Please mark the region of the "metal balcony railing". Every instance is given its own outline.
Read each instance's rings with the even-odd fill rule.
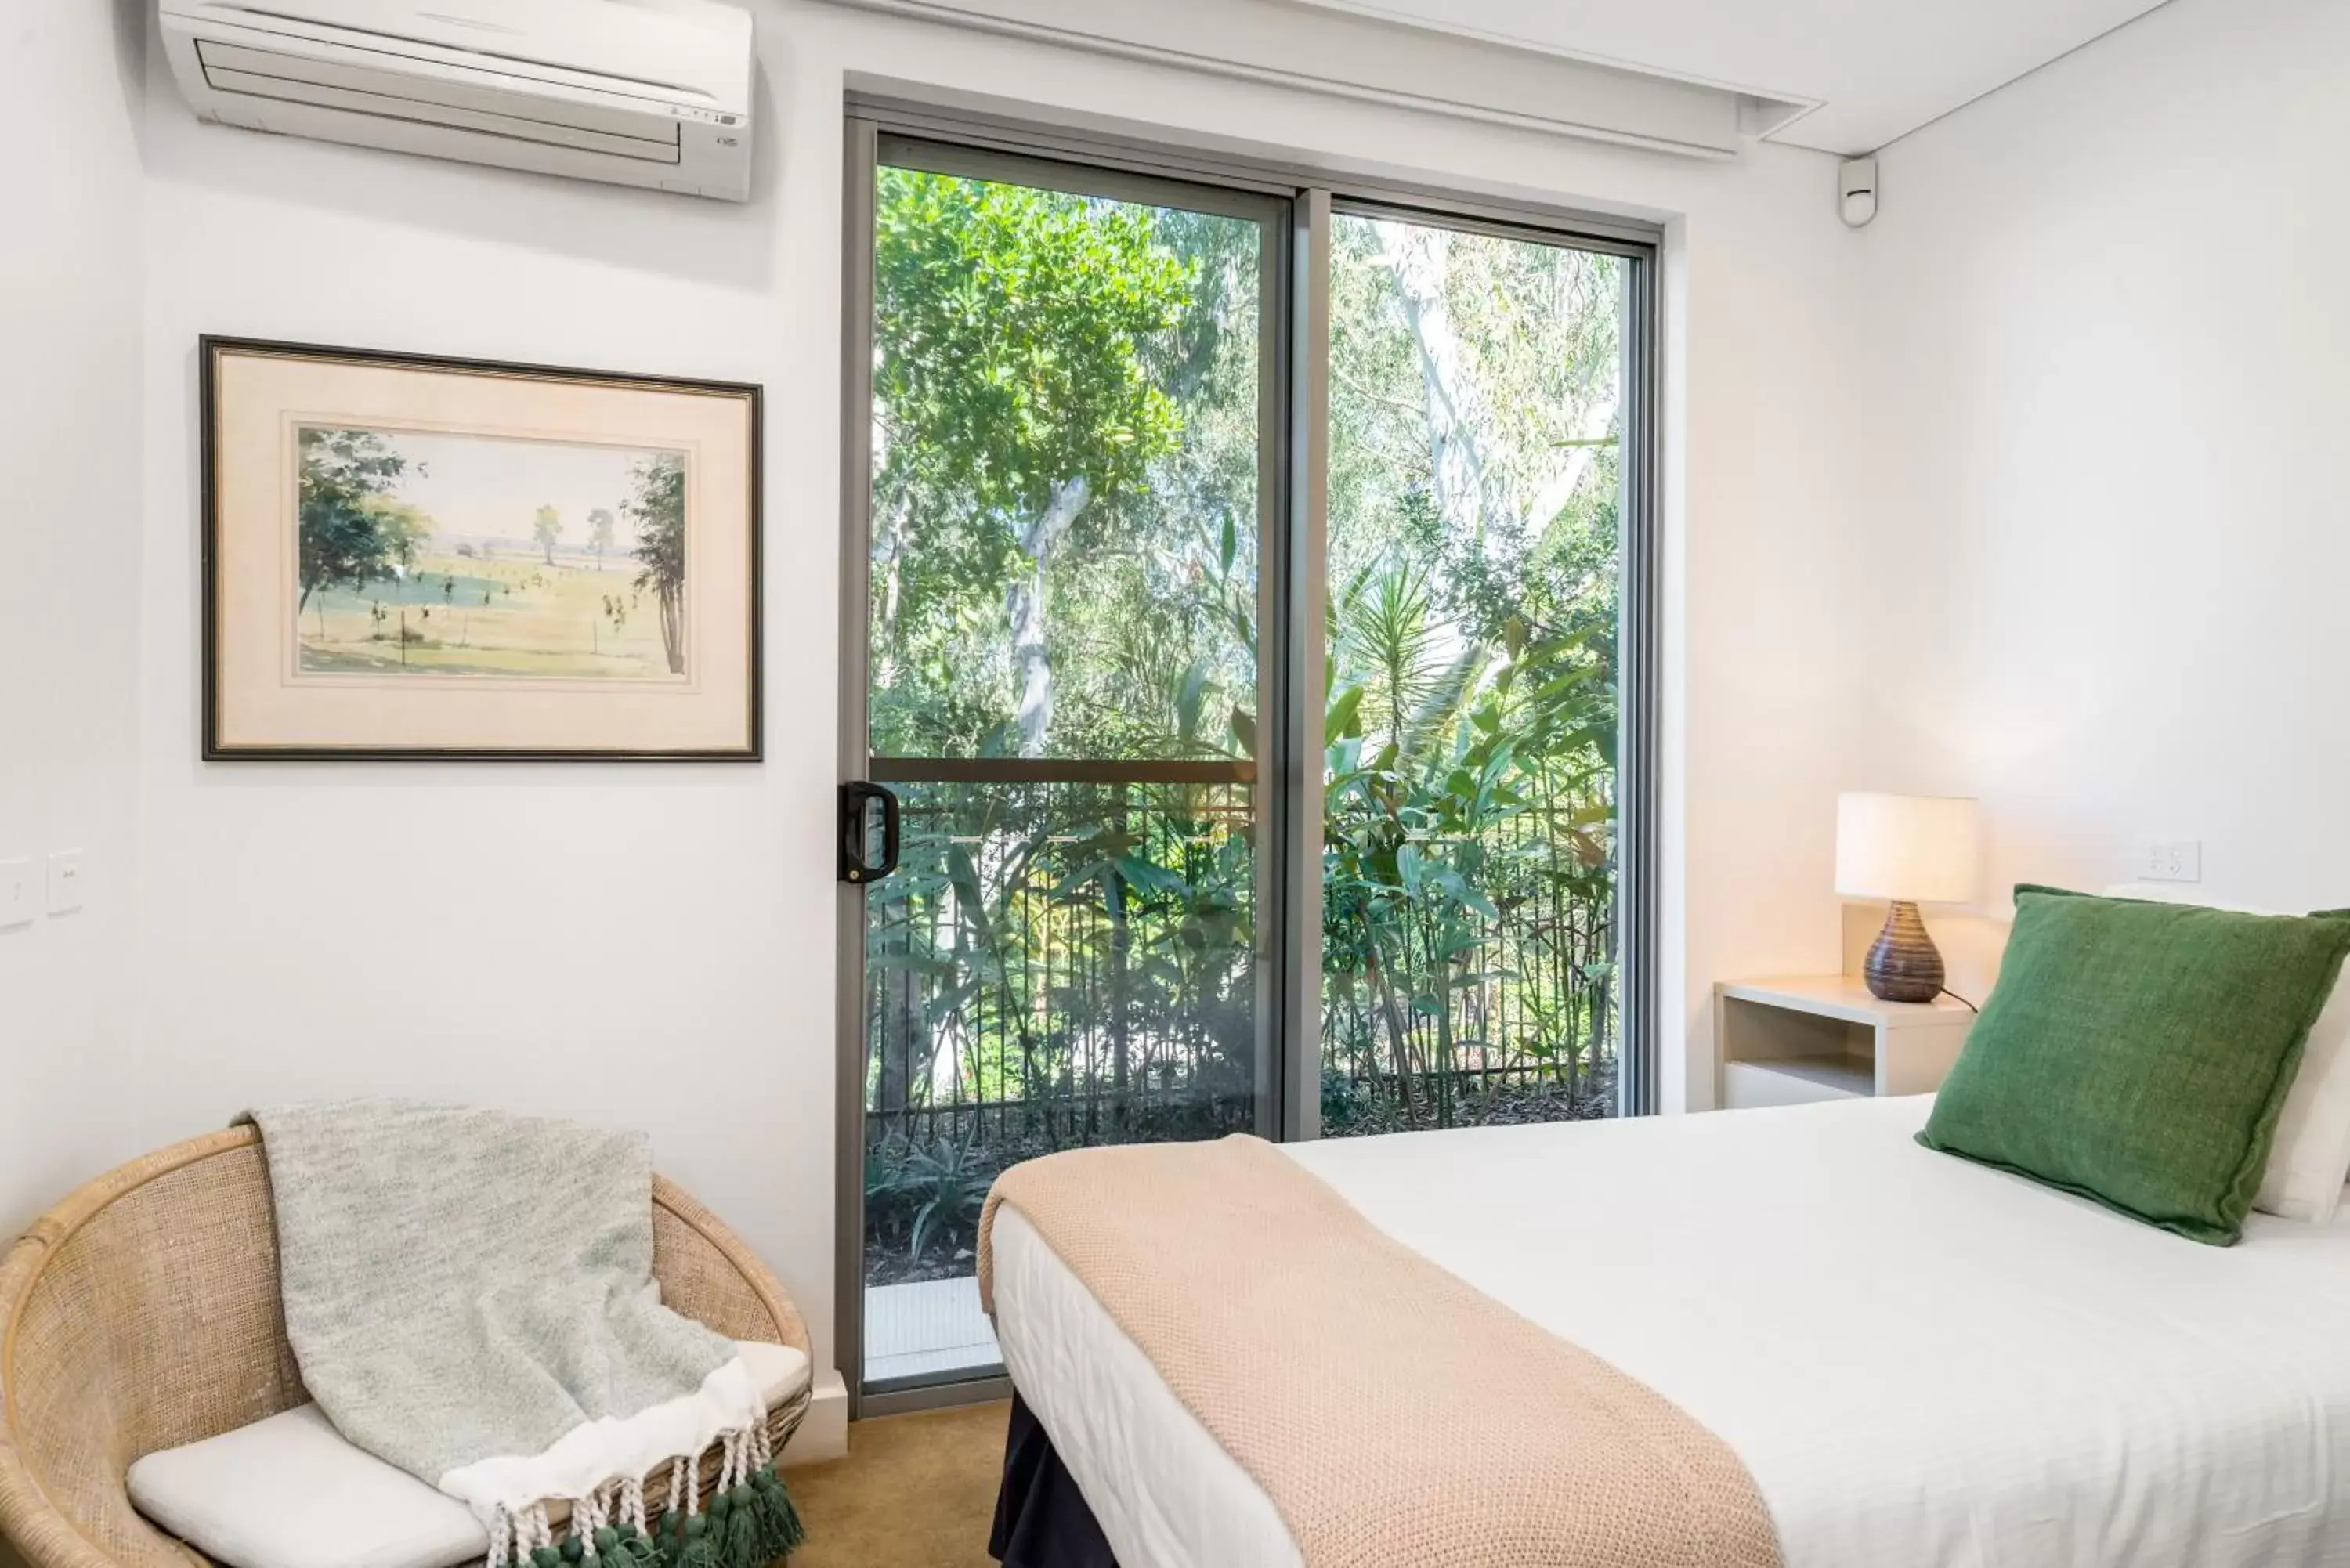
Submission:
[[[1260,1014],[1255,785],[1247,763],[1106,764],[900,762],[875,765],[903,799],[901,868],[869,894],[867,1099],[868,1276],[878,1282],[930,1254],[963,1249],[985,1185],[1003,1166],[1064,1147],[1211,1136],[1253,1127]],[[1332,859],[1323,903],[1322,1114],[1325,1135],[1607,1114],[1617,1063],[1613,869],[1594,860],[1587,810],[1515,813],[1471,836],[1416,841],[1418,880]]]

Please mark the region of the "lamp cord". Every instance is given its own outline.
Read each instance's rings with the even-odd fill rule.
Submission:
[[[1943,986],[1938,994],[1949,997],[1965,1006],[1972,1012],[1980,1016],[1980,1009],[1974,1002]]]

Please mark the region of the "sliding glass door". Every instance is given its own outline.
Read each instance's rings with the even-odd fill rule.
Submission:
[[[1021,1158],[1084,1145],[1271,1131],[1263,1044],[1272,977],[1260,953],[1265,886],[1263,563],[1281,314],[1264,293],[1286,246],[1285,202],[895,138],[877,142],[871,190],[868,516],[863,544],[860,785],[844,804],[852,876],[868,881],[862,900],[862,1378],[871,1395],[990,1376],[1001,1371],[973,1278],[979,1206],[996,1172]]]
[[[1002,1369],[974,1282],[977,1215],[993,1176],[1016,1160],[1091,1144],[1256,1133],[1274,1139],[1596,1116],[1638,1107],[1645,857],[1648,242],[1562,232],[1424,199],[1331,190],[1271,169],[1194,169],[1170,154],[873,110],[849,121],[841,769],[842,1356],[867,1414],[999,1391]]]

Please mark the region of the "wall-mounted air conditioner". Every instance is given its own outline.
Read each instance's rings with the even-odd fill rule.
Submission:
[[[739,201],[749,195],[752,141],[753,22],[747,11],[711,0],[157,0],[165,47],[181,88],[202,118],[248,129]]]

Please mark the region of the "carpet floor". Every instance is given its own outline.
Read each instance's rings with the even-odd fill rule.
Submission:
[[[807,1544],[791,1559],[790,1568],[994,1568],[987,1546],[1002,1467],[1009,1405],[995,1403],[858,1422],[849,1431],[850,1457],[834,1463],[794,1469],[787,1480],[808,1532]]]

